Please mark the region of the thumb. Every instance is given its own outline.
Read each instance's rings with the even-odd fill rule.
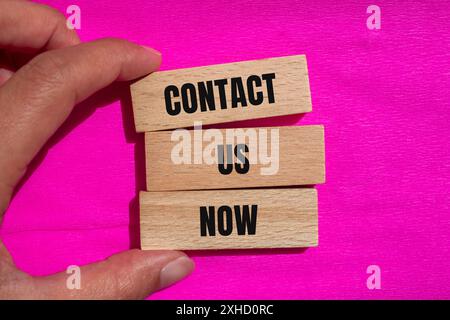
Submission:
[[[39,298],[62,299],[142,299],[156,291],[171,285],[185,277],[193,271],[194,264],[184,253],[173,251],[143,251],[135,249],[111,256],[107,260],[80,267],[80,289],[68,289],[67,282],[70,275],[64,272],[49,276],[34,279],[36,288],[39,293]]]
[[[174,251],[143,251],[134,249],[114,255],[103,261],[80,267],[77,281],[80,281],[80,289],[72,289],[68,284],[72,275],[65,272],[58,273],[50,276],[29,278],[29,281],[21,281],[19,285],[23,287],[18,290],[13,291],[20,296],[8,298],[47,299],[142,299],[156,291],[169,286],[189,275],[194,269],[194,262],[182,252]]]

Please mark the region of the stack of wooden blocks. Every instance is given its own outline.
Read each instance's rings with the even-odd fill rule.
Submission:
[[[303,113],[312,111],[306,59],[304,55],[292,56],[177,70],[156,72],[133,84],[131,89],[136,130],[145,133],[147,191],[140,194],[141,249],[219,249],[307,247],[318,245],[318,209],[317,190],[311,186],[325,182],[324,137],[323,125],[228,129],[200,129],[199,125],[208,125],[243,120]]]

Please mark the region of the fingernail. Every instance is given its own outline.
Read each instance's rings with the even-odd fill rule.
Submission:
[[[13,74],[13,72],[9,70],[1,68],[0,69],[0,82],[4,82],[10,78]]]
[[[165,288],[181,280],[187,276],[193,271],[194,267],[194,263],[189,257],[184,256],[176,259],[167,264],[160,272],[160,288]]]
[[[158,51],[150,47],[146,46],[141,46],[145,49],[153,54],[157,54],[155,55],[161,56],[161,52]]]

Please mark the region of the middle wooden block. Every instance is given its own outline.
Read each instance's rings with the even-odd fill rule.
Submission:
[[[252,128],[192,130],[180,129],[171,131],[149,132],[145,133],[147,190],[152,191],[187,190],[216,189],[276,186],[312,185],[325,182],[324,135],[323,126],[315,125],[312,126],[274,127]]]

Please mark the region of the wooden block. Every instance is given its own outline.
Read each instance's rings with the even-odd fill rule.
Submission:
[[[269,186],[286,186],[319,184],[325,182],[324,139],[324,126],[316,125],[314,126],[303,126],[260,128],[230,129],[185,130],[150,132],[145,134],[147,191],[219,189]],[[215,130],[217,134],[217,139],[211,142],[211,130]],[[209,152],[206,150],[212,150],[214,163],[208,162]],[[231,143],[226,142],[227,134],[236,137]],[[239,138],[244,139],[248,152],[244,152],[245,148],[239,142]],[[247,158],[239,160],[235,154],[243,155]],[[241,160],[247,160],[247,165]],[[224,139],[220,142],[221,135]],[[218,152],[218,148],[224,151]],[[228,155],[233,156],[229,160]]]
[[[254,189],[176,192],[140,192],[140,215],[141,245],[142,249],[178,249],[182,250],[199,249],[265,248],[309,247],[318,245],[317,193],[315,189],[307,188],[294,188],[290,189]]]
[[[250,61],[167,71],[155,72],[131,85],[131,91],[136,129],[139,132],[194,126],[194,121],[201,121],[205,124],[209,124],[301,113],[310,112],[312,108],[311,103],[306,59],[304,55]]]

